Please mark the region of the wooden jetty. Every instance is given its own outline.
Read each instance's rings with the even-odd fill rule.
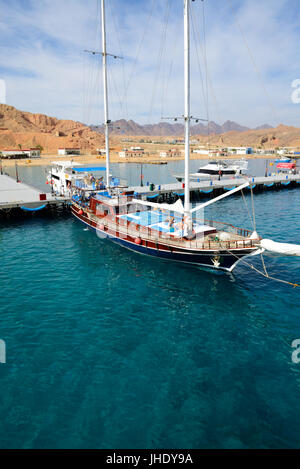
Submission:
[[[1,174],[0,177],[0,213],[4,213],[12,210],[13,209],[19,209],[30,212],[38,211],[50,206],[65,206],[69,201],[71,197],[59,197],[52,194],[43,192],[29,185],[17,181],[9,176]]]

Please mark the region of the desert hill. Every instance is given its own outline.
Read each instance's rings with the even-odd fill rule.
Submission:
[[[259,147],[264,148],[289,147],[300,147],[300,128],[280,124],[280,125],[275,128],[263,128],[241,132],[231,131],[223,134],[210,136],[211,137],[201,137],[201,143],[207,144],[206,143],[210,142],[214,145],[235,146]]]
[[[102,127],[90,127],[78,122],[70,120],[62,120],[42,114],[35,114],[18,110],[11,106],[0,104],[0,149],[30,148],[41,147],[47,152],[52,152],[56,153],[58,148],[80,148],[88,153],[94,152],[98,148],[104,148],[104,136]],[[227,121],[221,126],[213,122],[209,124],[210,133],[209,137],[207,126],[201,123],[192,126],[192,135],[198,137],[200,143],[204,144],[208,142],[212,145],[231,146],[247,146],[267,148],[274,148],[284,146],[300,147],[300,128],[282,125],[273,128],[266,124],[252,130],[230,121]],[[145,137],[156,134],[156,138],[165,136],[174,137],[183,135],[183,123],[162,123],[150,125],[140,125],[133,121],[120,120],[112,123],[112,144],[118,151],[123,145],[121,136],[127,135]]]
[[[46,151],[55,151],[59,148],[69,147],[74,148],[78,147],[89,151],[103,146],[104,140],[103,135],[93,131],[88,127],[81,123],[70,120],[61,120],[41,114],[33,114],[28,112],[20,111],[11,106],[0,104],[0,149],[20,148],[32,148],[40,146]]]
[[[183,123],[177,122],[173,123],[167,122],[161,122],[157,124],[151,124],[141,125],[131,120],[127,121],[124,119],[113,121],[111,130],[113,135],[148,136],[184,136],[184,127]],[[207,124],[199,123],[191,126],[191,135],[195,136],[197,135],[220,134],[230,131],[244,132],[251,129],[228,120],[222,125],[217,124],[213,121],[209,122],[209,127]],[[105,132],[103,126],[91,126],[92,129],[101,133]],[[259,128],[271,128],[266,124]]]

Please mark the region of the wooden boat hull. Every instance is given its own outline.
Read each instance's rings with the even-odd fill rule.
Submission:
[[[246,257],[255,255],[260,251],[256,248],[252,247],[236,249],[229,251],[225,249],[221,250],[195,249],[183,248],[163,243],[160,239],[154,241],[144,240],[140,236],[134,237],[117,231],[108,227],[101,226],[101,223],[97,223],[89,218],[86,213],[80,213],[76,207],[72,206],[72,214],[79,220],[97,232],[98,236],[103,239],[107,239],[125,248],[140,254],[145,255],[164,260],[173,261],[190,265],[231,272],[242,259]]]

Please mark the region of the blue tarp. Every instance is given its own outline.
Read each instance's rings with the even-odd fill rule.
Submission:
[[[106,171],[106,167],[102,167],[98,166],[100,167],[76,167],[72,168],[73,171],[78,172],[84,172],[101,171]]]
[[[22,206],[21,209],[25,211],[33,212],[41,210],[45,208],[46,206],[47,205],[43,205],[37,208],[29,208]]]

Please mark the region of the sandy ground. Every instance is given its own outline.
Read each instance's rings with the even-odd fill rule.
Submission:
[[[45,154],[40,157],[42,158],[32,159],[28,159],[12,160],[2,159],[3,167],[9,167],[13,166],[17,163],[20,166],[36,166],[51,165],[52,162],[63,161],[68,161],[72,160],[82,164],[95,164],[100,165],[105,164],[105,157],[99,157],[91,155],[69,156],[60,157],[56,155],[49,155]],[[184,157],[171,157],[161,158],[163,157],[154,158],[150,156],[145,156],[142,158],[121,158],[117,155],[112,154],[110,159],[111,163],[121,163],[154,164],[163,164],[168,162],[184,160]],[[257,159],[273,159],[278,158],[278,155],[257,155],[246,155],[248,160]],[[191,154],[191,160],[206,160],[208,159],[207,155],[201,155],[199,154],[195,155]],[[236,155],[232,155],[228,157],[212,158],[221,160],[230,159],[240,159],[246,156]]]

